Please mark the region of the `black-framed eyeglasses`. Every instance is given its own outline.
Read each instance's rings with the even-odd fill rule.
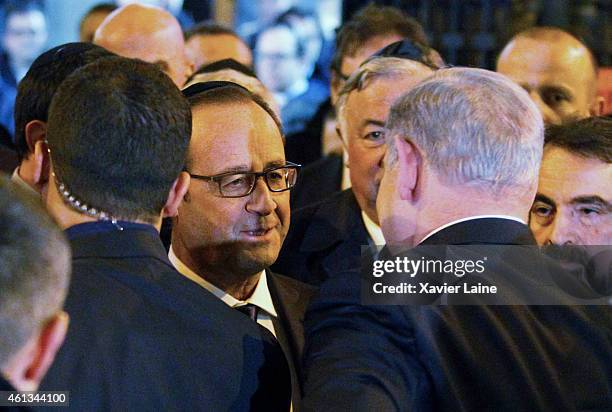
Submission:
[[[197,175],[188,172],[192,178],[197,179],[215,182],[218,186],[220,197],[235,198],[247,196],[252,193],[259,178],[263,177],[266,184],[271,192],[281,192],[289,190],[294,187],[297,180],[298,171],[301,165],[289,162],[284,165],[267,169],[262,172],[231,172],[210,176]]]

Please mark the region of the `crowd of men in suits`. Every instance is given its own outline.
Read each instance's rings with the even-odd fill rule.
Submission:
[[[68,43],[49,50],[35,60],[18,86],[14,120],[18,165],[0,180],[0,385],[1,391],[69,391],[69,410],[382,410],[519,410],[610,410],[612,406],[612,324],[609,247],[612,243],[612,120],[601,115],[604,103],[595,90],[597,67],[593,55],[578,39],[557,28],[532,28],[515,36],[501,52],[496,71],[446,66],[439,53],[427,46],[423,29],[397,9],[370,5],[340,28],[331,74],[331,102],[323,102],[303,133],[285,137],[278,103],[249,66],[236,60],[236,35],[210,28],[190,33],[233,42],[213,66],[194,67],[178,21],[163,9],[131,4],[112,11],[95,31],[92,43]],[[364,305],[362,262],[391,255],[427,259],[419,247],[466,245],[515,247],[490,258],[489,265],[510,279],[522,279],[551,296],[555,305],[526,304],[521,290],[509,291],[513,304],[493,304],[477,295],[467,304]],[[538,246],[603,246],[604,261],[582,263],[582,277],[537,251]],[[344,156],[315,159],[305,168],[296,161],[314,145],[320,150],[329,109],[333,111]],[[556,285],[542,281],[543,269],[555,275]],[[587,303],[576,306],[575,293]]]

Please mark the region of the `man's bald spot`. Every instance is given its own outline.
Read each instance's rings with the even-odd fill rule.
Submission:
[[[162,70],[165,64],[171,71],[183,73],[184,67],[172,68],[173,65],[185,65],[185,45],[182,30],[176,18],[166,10],[156,7],[137,4],[130,4],[116,10],[107,17],[97,30],[94,39],[94,43],[122,56],[132,58],[138,58],[148,62],[160,64]],[[175,83],[182,85],[183,80]],[[168,73],[174,78],[173,73]],[[182,77],[182,73],[177,76]]]
[[[541,43],[545,43],[552,48],[565,49],[566,53],[572,53],[573,58],[587,57],[591,71],[589,86],[593,95],[596,93],[598,64],[595,57],[591,50],[581,41],[571,34],[561,29],[554,27],[533,27],[515,35],[503,49],[497,61],[498,66],[501,59],[508,55],[519,41],[525,39],[529,39]]]

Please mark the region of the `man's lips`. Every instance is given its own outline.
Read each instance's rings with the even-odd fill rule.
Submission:
[[[250,228],[245,229],[247,230],[242,230],[241,233],[245,234],[250,237],[265,237],[265,236],[270,234],[276,227],[276,225],[272,226],[262,226]]]

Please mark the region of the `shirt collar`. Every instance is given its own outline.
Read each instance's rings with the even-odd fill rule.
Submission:
[[[204,288],[223,301],[227,305],[233,308],[248,304],[252,304],[262,309],[270,315],[276,317],[278,316],[274,307],[267,283],[267,278],[264,270],[259,273],[259,280],[253,294],[245,301],[239,300],[207,281],[202,277],[197,274],[183,263],[175,254],[171,244],[168,255],[170,261],[177,270],[184,276]]]
[[[39,197],[41,195],[35,190],[27,183],[23,179],[19,174],[19,167],[17,167],[14,171],[11,177],[11,181],[21,187],[25,189],[30,193]]]
[[[437,228],[427,234],[419,243],[420,244],[430,237],[446,228],[459,223],[470,220],[483,219],[490,218],[505,219],[515,221],[522,224],[527,225],[522,219],[517,218],[513,216],[505,215],[475,215],[477,216],[472,216],[452,221]]]
[[[384,236],[381,229],[379,225],[372,221],[366,213],[362,209],[361,216],[368,234],[373,241],[375,245],[385,245],[386,243]]]

